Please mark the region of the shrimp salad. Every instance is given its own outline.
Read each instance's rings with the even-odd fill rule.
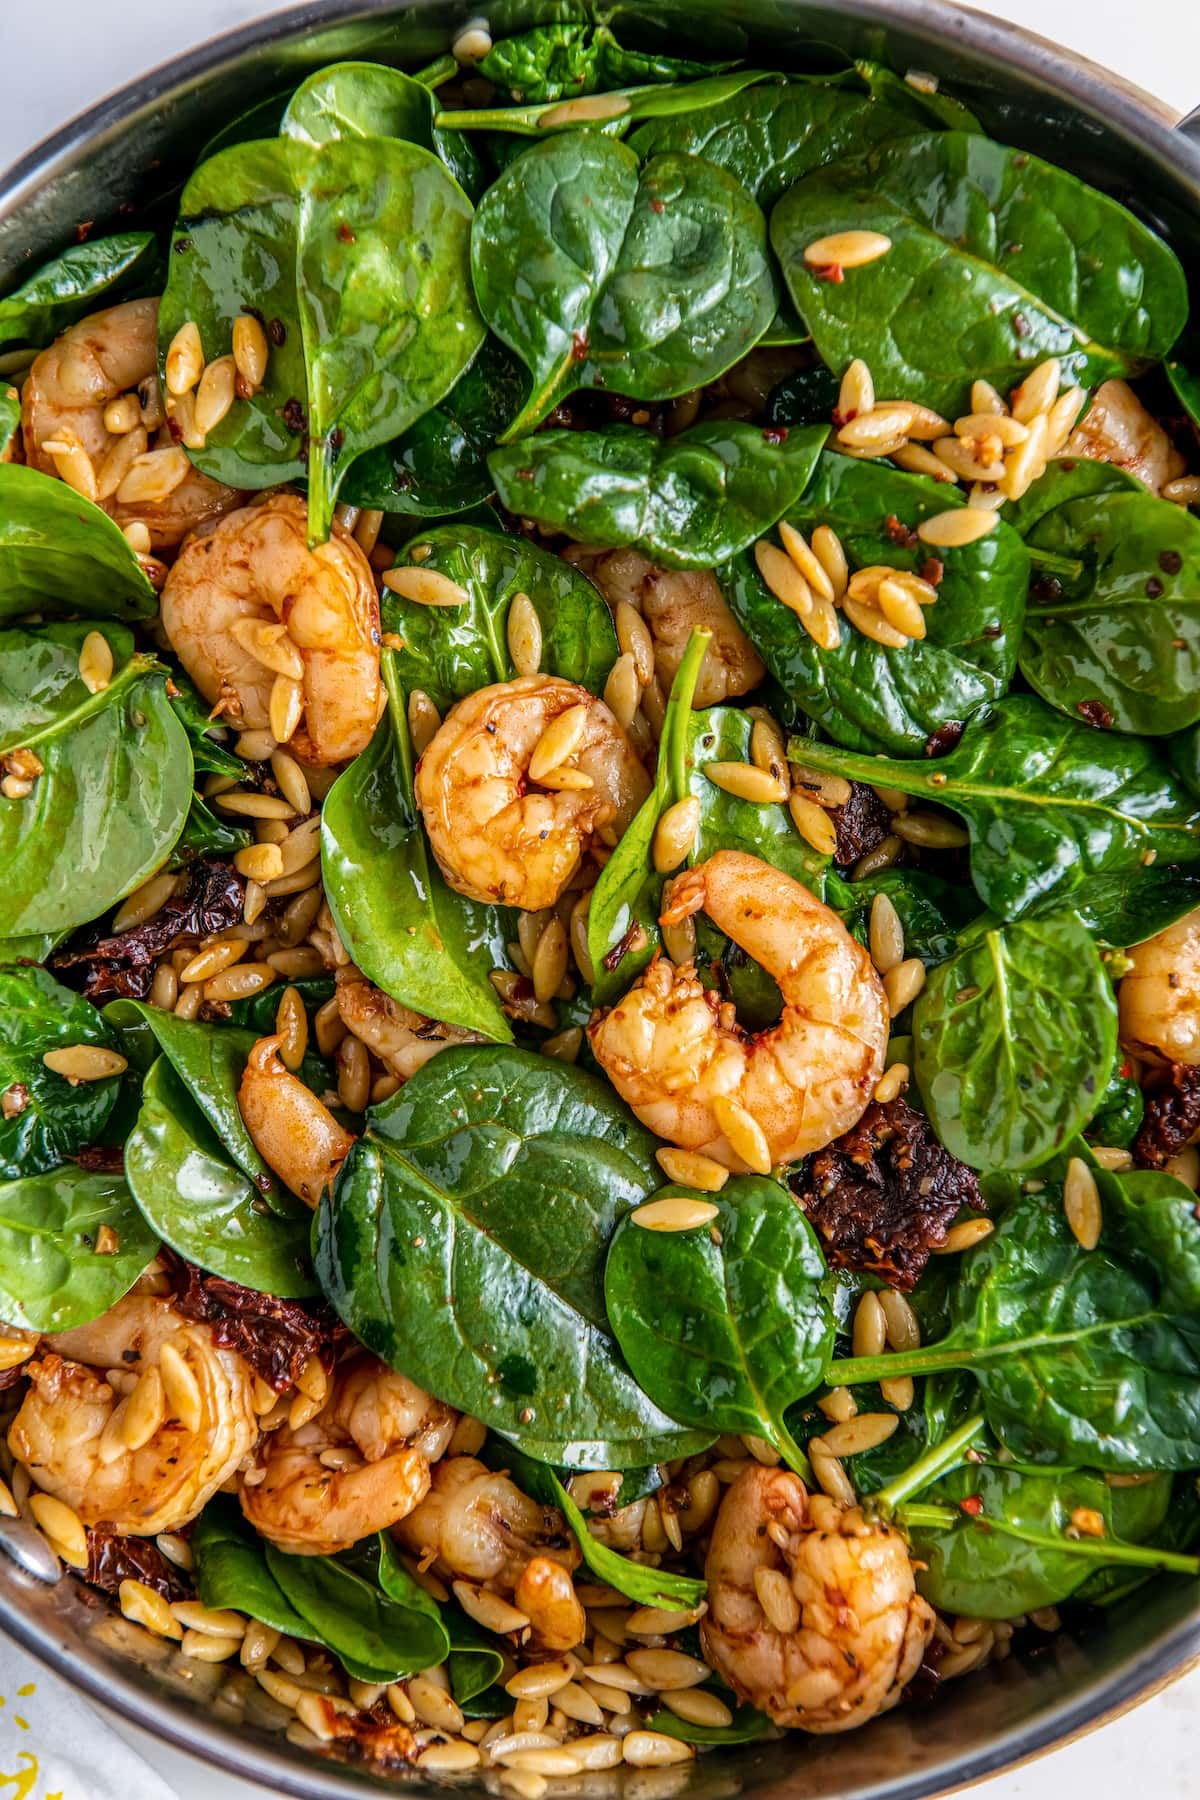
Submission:
[[[337,63],[225,128],[202,153],[163,232],[92,222],[0,303],[0,1541],[50,1577],[90,1584],[94,1628],[117,1651],[192,1680],[216,1717],[319,1755],[535,1799],[594,1770],[655,1769],[664,1796],[725,1745],[858,1729],[892,1708],[936,1706],[945,1684],[1200,1574],[1200,372],[1179,248],[1115,199],[1016,145],[929,76],[861,63],[832,74],[690,61],[581,19],[495,40],[476,23],[425,70]]]

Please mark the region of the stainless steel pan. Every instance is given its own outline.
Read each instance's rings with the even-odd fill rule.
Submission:
[[[1129,203],[1170,238],[1195,277],[1200,270],[1200,112],[1177,128],[1168,110],[1110,73],[1017,28],[934,0],[658,0],[653,17],[678,26],[679,43],[702,55],[745,52],[761,63],[812,68],[859,56],[934,73],[972,106],[995,136],[1049,156]],[[917,1800],[998,1771],[1077,1735],[1142,1700],[1200,1658],[1200,1621],[1191,1584],[1176,1581],[1141,1590],[1124,1610],[1078,1639],[1065,1634],[1036,1656],[1017,1657],[944,1689],[936,1705],[908,1707],[848,1736],[749,1747],[703,1758],[671,1786],[676,1771],[639,1772],[634,1786],[642,1800],[719,1800],[742,1792],[809,1800]],[[441,53],[474,9],[463,0],[314,0],[188,52],[105,100],[28,154],[0,180],[0,293],[19,279],[20,270],[71,240],[81,220],[108,228],[134,210],[168,201],[205,139],[223,123],[327,61],[361,55],[417,67]],[[221,1669],[189,1661],[112,1615],[103,1601],[68,1578],[50,1584],[10,1557],[0,1557],[0,1627],[88,1694],[183,1749],[286,1794],[313,1798],[360,1794],[376,1783],[367,1771],[316,1760],[279,1739],[228,1725],[214,1706]],[[524,28],[554,14],[551,1],[496,0],[490,20],[496,34]],[[8,1521],[0,1525],[0,1544],[36,1563],[36,1548]],[[588,1792],[618,1792],[622,1775],[582,1777]],[[408,1780],[406,1786],[433,1793],[432,1783]]]

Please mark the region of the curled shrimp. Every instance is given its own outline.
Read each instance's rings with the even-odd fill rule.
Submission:
[[[161,595],[161,621],[172,648],[207,701],[243,729],[270,729],[305,762],[324,766],[354,757],[369,743],[382,707],[378,594],[368,560],[354,537],[335,521],[328,543],[308,548],[306,503],[296,494],[279,492],[240,508],[188,538],[169,573]],[[294,703],[281,729],[279,680],[292,685],[281,692]],[[257,640],[262,656],[249,646]]]
[[[1111,463],[1133,474],[1155,493],[1160,494],[1164,485],[1184,472],[1186,461],[1125,380],[1110,379],[1099,386],[1085,415],[1069,439],[1064,455]]]
[[[287,1070],[279,1057],[280,1037],[260,1038],[251,1051],[239,1086],[238,1105],[249,1135],[263,1160],[296,1196],[315,1208],[356,1139],[342,1128],[324,1103],[296,1076]]]
[[[668,692],[694,629],[706,629],[711,635],[694,693],[693,707],[708,707],[753,691],[765,678],[766,668],[749,638],[734,618],[712,570],[663,570],[632,548],[606,552],[586,552],[576,546],[569,557],[588,574],[614,609],[623,600],[643,614],[654,641],[655,673],[664,692]]]
[[[46,1352],[29,1367],[30,1386],[8,1434],[8,1447],[41,1489],[70,1505],[87,1526],[104,1521],[116,1532],[144,1536],[175,1530],[195,1517],[244,1460],[258,1438],[259,1426],[253,1407],[254,1374],[237,1352],[215,1345],[210,1327],[184,1319],[167,1299],[131,1293],[92,1323],[45,1339]]]
[[[694,967],[658,959],[615,1006],[595,1016],[588,1029],[594,1053],[617,1090],[652,1132],[684,1148],[699,1150],[733,1168],[745,1167],[716,1117],[724,1102],[734,1102],[754,1119],[765,1137],[772,1167],[823,1147],[858,1122],[882,1073],[889,1025],[884,989],[867,955],[828,908],[794,879],[746,853],[722,850],[675,881],[664,923],[675,922],[703,908],[715,925],[773,976],[783,992],[783,1014],[777,1026],[752,1034],[739,1027],[732,1006],[701,986]]]
[[[555,904],[579,866],[594,834],[614,844],[650,790],[647,774],[627,734],[604,703],[571,681],[534,674],[484,688],[455,704],[424,753],[416,771],[416,796],[435,855],[451,887],[472,899],[537,911]],[[533,782],[530,761],[548,727],[572,708],[582,708],[582,732],[564,763]]]
[[[843,1511],[824,1495],[809,1496],[802,1481],[788,1471],[751,1464],[730,1486],[721,1502],[706,1561],[709,1610],[700,1627],[706,1659],[745,1701],[769,1715],[779,1725],[821,1734],[851,1730],[894,1705],[919,1667],[936,1620],[932,1608],[916,1591],[906,1543],[894,1526],[866,1519],[858,1507]]]
[[[126,456],[174,445],[156,382],[158,299],[146,298],[119,304],[79,320],[36,357],[22,391],[22,431],[26,460],[32,468],[52,476],[58,473],[57,461],[45,445],[74,441],[86,452],[98,477],[98,502],[122,528],[137,522],[146,525],[155,551],[174,547],[191,529],[236,505],[240,494],[190,467],[180,483],[162,500],[124,503],[118,499],[119,483],[106,493],[105,459],[126,439]],[[111,403],[124,399],[131,424],[129,432],[113,433],[104,420]]]
[[[239,1476],[239,1495],[245,1516],[259,1534],[293,1554],[330,1555],[393,1525],[419,1504],[429,1489],[431,1464],[443,1455],[457,1422],[457,1414],[364,1350],[335,1368],[323,1406],[307,1421],[265,1433],[254,1460]]]
[[[404,1082],[443,1048],[484,1041],[479,1034],[429,1018],[401,1005],[362,977],[338,982],[336,995],[340,1019],[397,1078]]]
[[[1122,1045],[1136,1056],[1200,1066],[1200,908],[1196,908],[1171,926],[1125,952],[1130,968],[1120,981],[1118,993],[1120,1038]]]
[[[521,1492],[505,1474],[489,1470],[473,1456],[455,1456],[436,1465],[429,1496],[395,1528],[396,1539],[426,1567],[449,1580],[464,1580],[511,1598],[514,1605],[525,1614],[541,1645],[548,1649],[567,1649],[584,1640],[587,1620],[570,1575],[580,1556],[557,1508],[542,1505]]]

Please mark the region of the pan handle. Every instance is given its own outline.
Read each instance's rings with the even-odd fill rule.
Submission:
[[[1179,121],[1177,129],[1196,143],[1200,145],[1200,105]]]

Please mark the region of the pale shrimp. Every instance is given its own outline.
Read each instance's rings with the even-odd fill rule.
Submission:
[[[700,1627],[706,1659],[744,1701],[766,1713],[780,1726],[821,1734],[851,1730],[894,1705],[918,1670],[934,1627],[935,1613],[917,1591],[905,1540],[892,1525],[866,1519],[858,1508],[843,1510],[822,1494],[811,1496],[793,1473],[752,1463],[730,1486],[721,1503],[706,1560],[709,1610]]]
[[[70,1505],[87,1526],[104,1521],[116,1532],[145,1536],[176,1530],[195,1517],[250,1453],[260,1432],[253,1406],[254,1375],[238,1353],[215,1345],[210,1327],[181,1317],[168,1299],[132,1293],[90,1324],[45,1339],[45,1353],[29,1367],[30,1386],[8,1434],[9,1450],[29,1471],[37,1487]]]
[[[1121,467],[1141,480],[1153,493],[1160,494],[1164,485],[1184,473],[1185,461],[1159,423],[1153,418],[1126,382],[1113,378],[1100,385],[1087,412],[1071,436],[1064,451],[1065,456],[1106,462]]]
[[[325,766],[352,758],[368,745],[383,706],[378,595],[369,561],[353,536],[335,521],[328,543],[308,547],[306,502],[294,493],[278,492],[235,511],[187,538],[161,592],[161,619],[171,646],[205,699],[241,729],[270,729],[306,762]],[[276,682],[292,684],[281,695]]]
[[[22,392],[22,429],[26,460],[33,469],[54,476],[60,465],[46,445],[77,442],[100,477],[108,455],[126,440],[123,457],[175,446],[175,440],[165,417],[156,374],[158,300],[147,298],[122,303],[91,315],[71,326],[34,360]],[[98,502],[122,528],[137,523],[146,525],[153,550],[171,549],[194,527],[236,505],[241,495],[189,466],[178,484],[161,500],[121,502],[117,490],[97,493]],[[124,400],[129,429],[114,434],[104,420],[112,404]]]
[[[462,1579],[508,1597],[526,1617],[543,1648],[567,1649],[584,1640],[587,1618],[574,1590],[571,1572],[581,1558],[557,1508],[539,1504],[520,1491],[505,1474],[489,1470],[474,1457],[456,1456],[437,1464],[428,1497],[396,1527],[395,1535],[402,1546],[419,1559],[420,1565],[449,1580]]]
[[[614,609],[623,600],[643,614],[654,641],[655,672],[663,692],[668,692],[694,629],[709,630],[711,638],[697,682],[692,705],[700,709],[752,692],[765,678],[766,668],[753,645],[734,618],[712,571],[682,571],[661,569],[632,548],[597,553],[573,546],[567,557],[586,572]]]
[[[280,1037],[260,1038],[251,1051],[239,1086],[238,1103],[245,1127],[261,1157],[293,1194],[315,1208],[356,1139],[342,1128],[324,1103],[295,1075],[287,1070],[279,1056]]]
[[[1118,988],[1120,1037],[1123,1047],[1139,1057],[1200,1066],[1200,908],[1195,909],[1169,927],[1125,952],[1128,969]]]
[[[732,1005],[701,986],[694,967],[657,959],[617,1005],[595,1016],[588,1030],[594,1053],[617,1090],[652,1132],[684,1148],[698,1150],[737,1170],[745,1167],[717,1116],[731,1101],[759,1126],[774,1167],[823,1147],[858,1122],[882,1073],[889,1023],[884,990],[867,954],[829,909],[790,876],[743,852],[721,851],[675,880],[664,922],[676,922],[703,908],[715,925],[777,980],[784,1000],[780,1023],[753,1035],[739,1027]]]
[[[362,977],[338,982],[336,995],[340,1019],[400,1081],[407,1081],[425,1063],[446,1047],[483,1042],[479,1034],[432,1019],[401,1005]]]
[[[560,678],[533,674],[481,689],[454,705],[422,756],[416,772],[416,796],[435,855],[450,886],[472,899],[537,911],[555,904],[580,866],[594,835],[610,846],[618,840],[649,791],[649,779],[629,737],[605,704],[581,687]],[[561,765],[532,780],[529,767],[544,733],[564,714],[579,707],[582,731]]]
[[[364,1350],[335,1368],[323,1406],[305,1422],[264,1433],[253,1463],[238,1476],[242,1511],[258,1533],[292,1554],[330,1555],[393,1525],[419,1504],[429,1489],[431,1464],[444,1454],[457,1422],[457,1414]]]

